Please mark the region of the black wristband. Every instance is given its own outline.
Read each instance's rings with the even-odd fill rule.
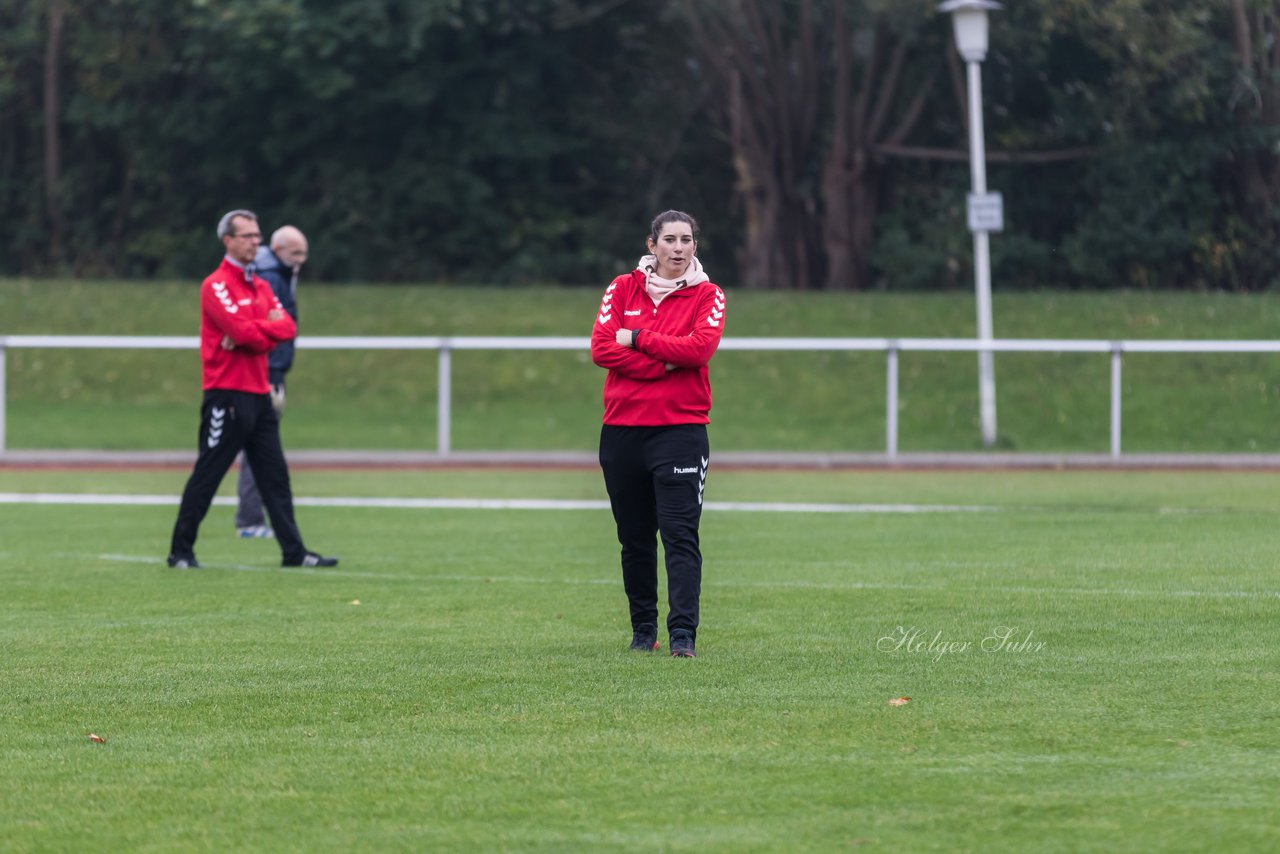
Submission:
[[[640,329],[632,330],[631,345],[633,348],[637,348],[638,337],[641,331]]]

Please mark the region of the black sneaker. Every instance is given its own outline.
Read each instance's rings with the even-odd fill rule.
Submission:
[[[186,558],[178,558],[172,555],[167,558],[167,565],[172,568],[183,569],[199,569],[200,565],[194,556]]]
[[[337,566],[339,561],[336,557],[328,557],[307,551],[300,559],[286,559],[282,561],[282,567],[332,567]]]
[[[680,657],[695,658],[695,653],[694,633],[686,629],[675,629],[670,632],[670,653],[672,657]]]
[[[631,650],[650,652],[657,650],[659,646],[656,626],[652,625],[642,625],[633,629],[633,639],[630,646]]]

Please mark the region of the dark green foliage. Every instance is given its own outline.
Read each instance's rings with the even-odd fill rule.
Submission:
[[[1232,45],[1232,23],[1227,4],[1170,3],[1159,6],[1139,0],[1119,0],[1104,7],[1082,2],[1012,4],[992,20],[991,52],[983,66],[990,187],[1005,194],[1006,231],[992,237],[993,278],[1000,289],[1053,286],[1088,287],[1180,287],[1241,290],[1268,289],[1280,279],[1280,182],[1246,170],[1248,157],[1274,158],[1280,127],[1262,122],[1243,123],[1232,115],[1233,104],[1263,105],[1270,94],[1265,85],[1245,86]],[[963,231],[964,197],[969,185],[967,164],[908,164],[893,171],[891,199],[879,221],[874,279],[887,288],[972,287],[969,236]],[[943,146],[964,139],[965,129],[955,108],[931,124],[929,141]],[[1066,159],[1047,162],[998,160],[1000,154],[1035,151],[1076,153]],[[1273,3],[1248,3],[1260,11]]]
[[[206,271],[219,252],[211,232],[221,212],[242,205],[259,211],[267,228],[294,221],[313,237],[312,279],[598,284],[635,262],[650,216],[667,206],[688,209],[704,222],[702,254],[718,280],[733,284],[747,236],[720,85],[694,42],[687,15],[670,0],[359,0],[0,0],[0,273],[195,278]],[[1261,58],[1244,68],[1228,4],[1026,0],[995,14],[984,80],[990,185],[1005,195],[1007,230],[991,241],[996,286],[1263,288],[1280,278],[1280,164],[1276,157],[1279,87]],[[970,287],[970,248],[962,212],[969,174],[965,163],[888,158],[878,161],[871,286],[893,289]],[[964,150],[963,111],[939,58],[950,28],[928,5],[857,0],[853,37],[860,46],[878,22],[912,31],[902,79],[912,81],[889,111],[897,116],[922,80],[933,79],[926,110],[903,145]],[[1267,1],[1247,3],[1256,58],[1268,55]],[[1070,160],[1008,163],[1001,153],[1079,150]],[[56,58],[56,134],[46,135],[46,72]],[[785,24],[801,5],[735,0]],[[58,8],[65,11],[60,40],[49,40]],[[56,165],[56,186],[46,187],[48,166]]]
[[[42,192],[41,79],[46,26],[40,12],[7,0],[4,68],[14,70],[0,90],[8,134],[0,139],[0,193],[6,201],[3,272],[42,272],[64,267],[81,274],[196,276],[218,253],[211,232],[221,212],[239,205],[256,209],[269,229],[288,220],[307,228],[316,248],[312,276],[339,279],[598,282],[635,261],[654,206],[707,207],[706,183],[691,192],[690,163],[678,156],[681,145],[714,146],[710,130],[696,124],[697,86],[680,73],[659,79],[652,69],[680,65],[648,30],[660,22],[637,4],[608,16],[575,18],[568,13],[576,4],[547,2],[510,11],[499,4],[277,0],[210,3],[139,0],[74,4],[62,41],[62,204],[70,212],[65,257],[53,257]],[[653,124],[661,111],[684,135]]]

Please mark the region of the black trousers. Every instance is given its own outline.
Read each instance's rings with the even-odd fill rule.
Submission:
[[[221,481],[242,449],[251,466],[285,560],[299,560],[307,553],[295,520],[289,474],[280,439],[278,416],[272,406],[270,395],[213,389],[204,392],[199,432],[199,453],[192,473],[185,486],[172,539],[170,557],[192,559],[199,526],[206,515]]]
[[[265,518],[263,502],[255,480],[252,468],[245,458],[241,457],[237,484],[238,504],[235,520],[236,529],[265,525]],[[279,408],[273,405],[278,419],[283,417],[283,396]],[[281,396],[285,391],[285,382],[282,377],[278,386]]]
[[[658,427],[625,427],[605,425],[602,430],[599,456],[621,547],[622,572],[633,627],[658,624],[657,533],[661,535],[667,572],[669,609],[667,630],[686,629],[697,635],[702,564],[699,542],[699,525],[710,449],[705,424]]]

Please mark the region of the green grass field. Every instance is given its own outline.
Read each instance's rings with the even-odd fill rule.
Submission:
[[[344,559],[335,571],[283,571],[274,543],[233,539],[230,507],[213,508],[196,549],[207,569],[183,573],[162,567],[175,507],[0,504],[0,791],[0,847],[9,850],[615,850],[1260,851],[1280,848],[1274,793],[1280,789],[1280,589],[1275,576],[1280,480],[1267,473],[791,473],[712,470],[708,501],[933,504],[934,513],[705,512],[702,530],[706,565],[698,660],[631,653],[609,511],[299,507],[308,544]],[[596,471],[301,472],[293,473],[298,497],[603,498]],[[0,471],[0,493],[179,494],[186,471]]]
[[[187,449],[195,444],[200,371],[195,351],[11,350],[7,358],[7,443],[10,448]],[[880,451],[884,449],[885,360],[882,354],[754,353],[725,351],[713,360],[715,448],[720,451]],[[1124,363],[1124,450],[1133,452],[1280,452],[1280,357],[1247,355],[1129,355]],[[588,337],[602,288],[456,288],[436,286],[326,286],[304,283],[300,292],[303,335],[562,335]],[[290,449],[436,449],[436,355],[432,353],[302,351],[290,379],[290,410],[283,429]],[[454,354],[452,443],[457,450],[590,450],[597,441],[603,373],[582,353],[461,353]],[[1014,338],[1167,339],[1270,339],[1280,330],[1280,296],[1153,292],[1061,293],[997,293],[994,302],[996,335]],[[726,282],[730,296],[728,336],[872,337],[971,337],[975,332],[972,294],[853,294],[742,292]],[[1107,452],[1109,445],[1109,363],[1106,355],[1001,354],[997,358],[1000,447],[1045,452]],[[0,333],[195,335],[199,325],[195,283],[0,280]],[[905,353],[900,361],[900,449],[904,451],[970,451],[979,449],[976,359],[972,354]]]

